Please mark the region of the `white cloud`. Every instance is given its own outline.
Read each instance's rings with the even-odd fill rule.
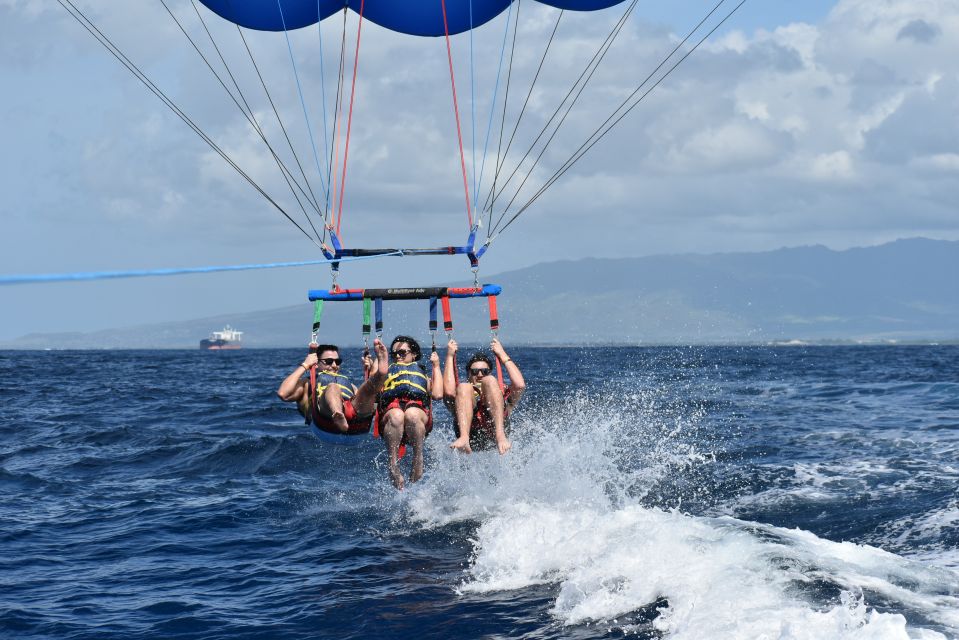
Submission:
[[[799,243],[823,243],[837,248],[894,238],[913,229],[959,239],[957,167],[959,132],[955,119],[959,95],[959,0],[841,0],[821,24],[795,23],[751,33],[732,30],[696,52],[524,214],[488,254],[489,270],[567,256],[571,247],[589,246],[608,255],[765,249]],[[77,218],[107,239],[119,229],[151,234],[152,263],[163,264],[180,254],[166,249],[205,238],[210,251],[240,261],[255,259],[260,246],[280,247],[293,257],[314,249],[241,178],[93,41],[67,14],[51,3],[0,0],[0,65],[7,89],[0,113],[6,148],[16,150],[0,160],[5,211],[43,229]],[[464,201],[444,40],[410,38],[364,24],[344,207],[348,236],[356,244],[447,244],[465,237]],[[82,6],[226,151],[288,210],[302,217],[270,155],[159,5],[88,0]],[[524,203],[682,37],[632,19],[540,160],[515,203]],[[616,8],[595,14],[566,12],[498,181],[501,186],[621,13]],[[315,175],[314,162],[285,44],[279,34],[247,34],[304,168]],[[524,3],[511,80],[505,146],[558,13]],[[298,176],[298,170],[234,29],[213,18],[210,25],[275,148]],[[502,17],[475,32],[476,165],[480,165],[503,32]],[[305,96],[320,148],[323,114],[315,28],[291,34]],[[457,36],[453,42],[466,162],[473,169],[473,131],[468,36]],[[339,27],[333,20],[324,26],[328,106],[333,99]],[[7,235],[0,250],[10,265],[37,259]],[[483,186],[492,186],[501,112],[496,110]],[[174,4],[206,51],[212,52],[188,2]],[[521,179],[522,171],[497,202],[508,202]],[[584,210],[604,224],[585,224]],[[528,169],[539,152],[538,146],[523,164]],[[75,255],[76,268],[85,268],[85,255]],[[347,60],[346,90],[353,67]],[[351,17],[349,52],[356,19]]]
[[[854,177],[853,161],[849,152],[842,150],[831,153],[821,154],[814,158],[810,169],[810,173],[813,178],[824,181],[843,181],[848,180]]]
[[[913,163],[917,168],[946,173],[959,173],[959,153],[942,153],[926,156],[921,156],[914,159]]]

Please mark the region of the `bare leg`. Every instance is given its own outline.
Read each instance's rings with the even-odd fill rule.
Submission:
[[[343,401],[339,385],[335,384],[331,384],[326,387],[320,399],[322,409],[324,404],[331,417],[332,421],[341,432],[346,433],[349,427],[343,411]]]
[[[391,479],[396,488],[402,490],[405,482],[398,465],[398,452],[404,431],[404,413],[399,409],[392,409],[380,416],[382,436],[386,444],[388,452],[388,468]]]
[[[387,376],[389,361],[388,350],[382,342],[375,340],[374,346],[377,368],[372,371],[370,376],[358,389],[353,400],[353,405],[358,415],[367,415],[373,413],[377,394],[381,391],[384,382]]]
[[[482,400],[488,408],[493,422],[498,451],[502,455],[509,451],[511,444],[505,435],[505,404],[503,392],[497,379],[491,376],[486,376],[481,382],[481,392]]]
[[[465,453],[472,453],[469,441],[472,420],[475,409],[475,404],[473,388],[471,383],[459,383],[456,390],[455,413],[458,429],[458,436],[455,441],[449,446]]]
[[[408,407],[405,413],[405,430],[407,437],[413,448],[413,460],[411,473],[409,479],[411,483],[419,480],[423,476],[424,460],[424,453],[423,448],[425,444],[427,416],[423,410],[417,407]]]

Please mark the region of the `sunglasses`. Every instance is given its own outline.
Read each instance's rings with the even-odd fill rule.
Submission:
[[[469,371],[470,374],[476,376],[489,374],[491,369],[483,367],[479,368],[470,368]]]
[[[342,365],[342,358],[324,358],[319,360],[317,361],[327,365]]]
[[[393,357],[397,359],[404,358],[409,354],[413,351],[406,349],[399,349],[392,352]]]

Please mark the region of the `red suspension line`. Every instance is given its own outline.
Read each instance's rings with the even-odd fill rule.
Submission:
[[[342,171],[340,183],[339,201],[336,227],[337,235],[340,235],[340,227],[342,219],[343,207],[343,201],[345,189],[345,183],[349,146],[353,108],[360,47],[360,42],[365,0],[361,0],[358,25],[353,74],[346,135]]]
[[[441,0],[443,16],[445,36],[447,48],[451,82],[454,111],[458,138],[465,196],[469,228],[472,229],[473,223],[465,159],[458,106],[453,66],[445,0]]]

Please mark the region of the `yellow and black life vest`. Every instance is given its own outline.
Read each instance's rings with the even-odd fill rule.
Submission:
[[[426,404],[429,400],[428,384],[430,380],[420,365],[414,362],[409,364],[394,363],[390,364],[387,375],[380,397],[380,404],[388,403],[395,399],[408,399],[419,400]]]
[[[339,373],[327,372],[317,372],[316,379],[316,394],[317,398],[321,397],[328,386],[335,383],[339,388],[343,400],[349,400],[353,398],[354,394],[354,388],[348,377]]]

